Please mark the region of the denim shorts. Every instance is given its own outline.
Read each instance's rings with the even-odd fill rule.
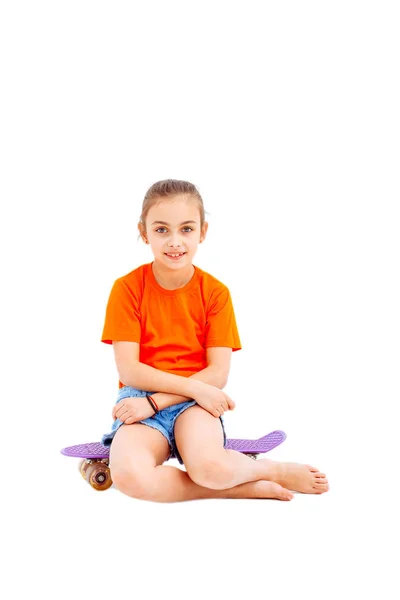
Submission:
[[[183,462],[176,445],[174,434],[174,427],[177,417],[188,408],[196,404],[195,400],[191,400],[176,404],[159,411],[159,413],[151,417],[137,422],[158,430],[167,439],[170,449],[170,454],[169,458],[176,458],[181,465]],[[147,394],[151,395],[157,392],[139,390],[129,386],[125,386],[119,389],[116,404],[127,397],[145,397]],[[104,434],[100,442],[106,447],[110,446],[117,430],[123,423],[120,419],[115,419],[110,433]],[[223,433],[223,442],[225,448],[227,440],[222,415],[220,417]]]

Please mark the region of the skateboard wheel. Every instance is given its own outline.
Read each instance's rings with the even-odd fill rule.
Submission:
[[[259,455],[259,453],[246,453],[247,456],[255,460],[256,460]]]
[[[112,481],[109,466],[100,461],[96,461],[89,465],[86,470],[86,475],[85,479],[93,488],[99,491],[103,491],[107,489],[112,486]]]
[[[87,470],[91,463],[91,461],[87,459],[85,459],[81,461],[79,467],[80,472],[83,478],[86,480],[86,474]]]

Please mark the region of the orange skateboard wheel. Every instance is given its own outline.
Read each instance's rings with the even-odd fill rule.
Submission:
[[[86,469],[86,474],[85,478],[88,483],[95,489],[99,491],[103,491],[109,488],[113,484],[111,477],[110,470],[107,464],[100,461],[95,461],[88,465]]]

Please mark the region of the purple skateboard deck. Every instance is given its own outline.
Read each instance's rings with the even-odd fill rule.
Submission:
[[[282,443],[286,438],[286,434],[280,430],[275,430],[258,439],[237,439],[233,438],[227,439],[226,449],[230,449],[238,451],[245,454],[255,454],[264,453],[270,451]],[[88,459],[105,459],[109,457],[109,447],[104,446],[98,442],[94,442],[66,447],[60,451],[63,455]]]

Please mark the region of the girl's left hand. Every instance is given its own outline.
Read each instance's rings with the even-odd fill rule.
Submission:
[[[131,424],[149,418],[155,414],[146,397],[127,397],[120,401],[113,407],[112,414],[113,419],[118,419],[126,424]]]

